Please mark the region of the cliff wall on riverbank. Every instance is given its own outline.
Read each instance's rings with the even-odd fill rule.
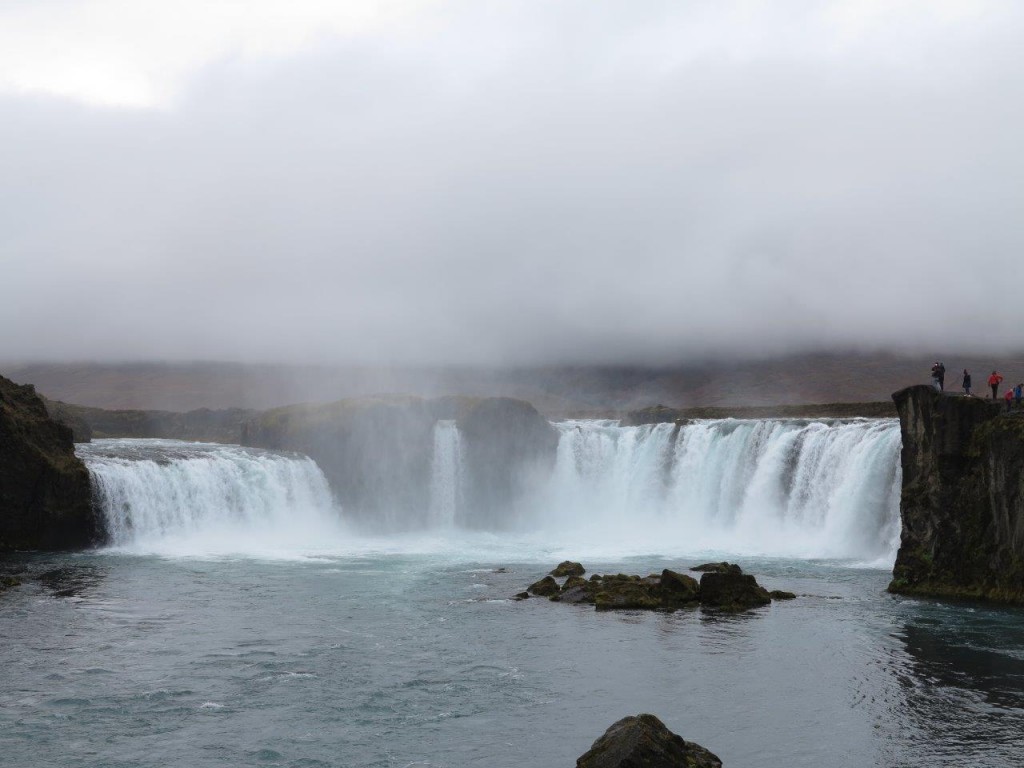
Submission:
[[[929,386],[915,386],[893,395],[901,421],[903,485],[901,499],[902,535],[890,591],[901,594],[980,599],[1024,604],[1024,413],[1004,414],[1002,405],[979,398],[939,393]]]
[[[97,534],[91,501],[91,489],[88,471],[75,454],[71,429],[51,419],[42,400],[31,386],[20,386],[0,376],[0,551],[18,549],[64,549],[84,547],[93,542]]]

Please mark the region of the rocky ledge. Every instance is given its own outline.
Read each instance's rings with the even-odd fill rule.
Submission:
[[[86,466],[75,456],[71,429],[51,419],[42,400],[31,385],[20,386],[0,376],[0,551],[18,549],[68,549],[86,546],[96,538],[96,521],[92,510],[90,478]]]
[[[1024,416],[1004,413],[1001,405],[979,398],[939,393],[929,386],[913,386],[892,395],[899,412],[902,436],[901,542],[889,591],[899,594],[977,599],[1018,604],[1024,601]]]
[[[532,596],[547,597],[552,601],[573,604],[593,604],[597,610],[645,610],[669,612],[695,606],[735,612],[747,610],[769,604],[774,599],[790,599],[796,596],[788,592],[769,592],[759,585],[754,577],[743,573],[738,565],[723,563],[704,564],[690,569],[703,572],[699,581],[688,575],[668,569],[646,576],[620,574],[602,575],[596,574],[584,579],[585,569],[581,564],[566,560],[556,567],[552,572],[517,595],[518,600]],[[561,583],[556,579],[560,576],[566,579]]]

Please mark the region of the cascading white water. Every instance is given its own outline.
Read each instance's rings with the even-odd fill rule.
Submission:
[[[433,525],[442,528],[454,527],[460,507],[463,505],[464,473],[464,457],[461,436],[454,421],[442,420],[435,425],[430,490],[430,518]]]
[[[719,420],[696,422],[680,427],[670,424],[620,428],[616,422],[574,421],[557,424],[561,434],[553,478],[543,497],[547,527],[575,530],[590,542],[614,542],[621,550],[646,551],[713,550],[748,554],[892,561],[898,543],[900,476],[899,466],[900,432],[895,420],[851,420],[826,423],[791,420]]]
[[[892,564],[899,536],[900,434],[896,420],[841,420],[826,422],[791,420],[697,421],[682,427],[666,424],[622,428],[614,421],[570,421],[556,425],[561,434],[551,477],[539,477],[515,506],[523,514],[503,525],[500,539],[476,526],[473,535],[459,527],[463,521],[486,520],[491,511],[466,508],[466,448],[454,422],[442,421],[435,426],[429,493],[421,511],[428,524],[416,526],[418,539],[354,537],[343,524],[323,474],[311,459],[239,447],[160,440],[100,440],[77,448],[91,472],[113,546],[128,551],[191,556],[239,554],[270,557],[447,546],[473,549],[482,540],[509,549],[503,558],[530,558],[557,551],[569,556],[613,559],[628,555],[712,552],[804,558],[838,558]]]
[[[95,492],[105,520],[111,545],[121,549],[169,554],[229,554],[239,552],[270,555],[297,547],[306,549],[324,535],[337,541],[339,514],[324,475],[313,461],[303,456],[279,454],[236,446],[193,443],[169,440],[116,440],[99,440],[76,447],[93,477]]]

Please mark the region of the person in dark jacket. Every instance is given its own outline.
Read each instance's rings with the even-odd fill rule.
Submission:
[[[938,379],[939,387],[940,391],[944,391],[944,378],[946,370],[944,365],[941,361],[938,364]]]
[[[964,391],[965,395],[970,396],[971,394],[971,376],[967,369],[964,369],[963,374],[963,380],[962,384]]]

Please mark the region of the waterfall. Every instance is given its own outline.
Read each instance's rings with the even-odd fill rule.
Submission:
[[[343,524],[324,475],[310,458],[240,447],[164,440],[99,440],[76,448],[90,469],[112,546],[129,551],[197,555],[339,552],[368,545],[365,536],[376,536],[374,548],[417,547],[407,536],[464,547],[488,539],[507,547],[506,560],[552,551],[612,559],[628,555],[702,553],[856,560],[892,564],[899,538],[900,430],[896,420],[724,420],[623,427],[614,421],[566,421],[556,425],[560,436],[550,473],[530,474],[523,494],[496,520],[494,510],[467,508],[468,449],[453,420],[435,424],[429,474],[418,480],[423,501],[406,528],[387,535]]]
[[[852,420],[828,422],[789,420],[728,420],[697,421],[681,427],[670,424],[622,427],[611,421],[571,421],[558,424],[560,438],[553,477],[541,500],[546,527],[575,530],[592,541],[614,542],[637,551],[702,550],[796,557],[892,559],[898,546],[900,477],[899,465],[900,433],[896,420]]]
[[[455,525],[460,508],[463,504],[464,462],[463,448],[460,434],[454,421],[442,420],[435,425],[430,488],[430,520],[433,526],[449,529]]]
[[[95,496],[104,516],[109,543],[116,548],[161,553],[209,554],[242,552],[271,555],[294,544],[304,548],[324,533],[337,538],[338,517],[326,479],[315,463],[308,458],[239,447],[166,440],[99,440],[75,447],[92,475]]]

